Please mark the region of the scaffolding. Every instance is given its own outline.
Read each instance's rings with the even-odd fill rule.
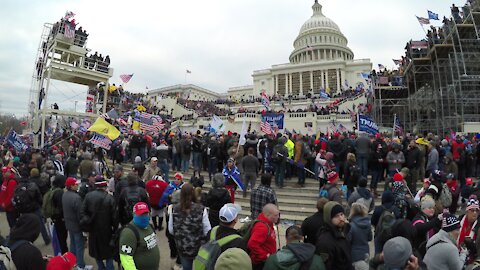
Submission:
[[[33,134],[39,134],[39,136],[34,136],[34,147],[44,147],[46,143],[46,134],[45,130],[47,117],[51,116],[82,117],[95,118],[101,113],[106,111],[109,81],[113,73],[113,69],[108,67],[107,63],[103,61],[96,61],[86,55],[91,51],[86,46],[87,37],[80,29],[76,30],[74,25],[70,26],[68,20],[62,20],[54,24],[45,23],[43,29],[35,61],[30,91],[29,104],[29,124]],[[48,102],[50,84],[52,80],[62,81],[87,86],[89,93],[95,92],[93,100],[102,105],[100,109],[94,104],[88,112],[76,112],[59,110],[62,104],[52,108]],[[100,96],[99,91],[91,91],[97,89],[98,84],[103,84],[103,101],[98,100]]]
[[[404,79],[404,86],[393,89],[380,85],[374,86],[375,104],[374,109],[377,120],[380,124],[393,123],[393,115],[397,114],[401,117],[406,130],[417,133],[425,132],[435,132],[439,134],[451,133],[451,131],[464,132],[466,123],[480,123],[480,66],[480,1],[468,1],[463,8],[464,17],[460,17],[460,13],[452,6],[452,17],[443,21],[443,26],[438,29],[431,28],[426,39],[418,41],[408,41],[406,48],[406,55],[402,64]]]

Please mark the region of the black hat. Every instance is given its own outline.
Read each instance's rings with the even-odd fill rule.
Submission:
[[[344,209],[340,204],[336,204],[331,210],[331,212],[330,217],[332,218],[336,216],[337,214],[341,213],[345,213],[344,210]]]

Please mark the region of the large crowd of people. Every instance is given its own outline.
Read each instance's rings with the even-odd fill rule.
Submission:
[[[336,269],[458,269],[477,265],[477,246],[479,201],[480,191],[476,179],[480,172],[480,145],[476,136],[470,138],[452,134],[409,134],[393,139],[378,134],[374,136],[336,133],[311,136],[290,133],[265,136],[254,133],[248,133],[242,146],[238,134],[229,132],[222,134],[196,132],[195,134],[167,131],[156,134],[140,133],[119,136],[108,151],[93,146],[88,140],[90,135],[78,133],[43,149],[32,149],[22,152],[7,147],[2,149],[2,187],[0,191],[0,208],[5,211],[10,231],[7,244],[12,250],[12,257],[17,269],[45,269],[54,259],[42,256],[37,247],[31,244],[40,234],[48,246],[52,241],[45,226],[45,217],[53,221],[61,255],[75,257],[77,269],[92,269],[85,261],[84,249],[87,243],[89,256],[96,260],[98,269],[113,269],[115,259],[126,269],[158,269],[160,258],[157,231],[165,230],[171,259],[176,258],[177,268],[207,267],[210,259],[217,269]],[[301,226],[290,226],[286,232],[286,246],[279,250],[275,229],[282,207],[278,202],[275,190],[284,188],[293,178],[298,179],[292,188],[303,189],[307,177],[318,180],[318,212],[304,220]],[[237,232],[240,210],[235,198],[237,188],[243,197],[250,196],[250,219]],[[212,259],[209,255],[213,244],[228,238],[220,248],[221,255]],[[124,163],[132,163],[132,172],[124,172]],[[193,176],[187,180],[185,175],[193,170]],[[211,188],[203,187],[206,181],[211,182]],[[200,176],[203,171],[208,172],[208,177]],[[374,245],[374,253],[370,253],[370,244]],[[381,200],[381,205],[375,205],[375,199]]]

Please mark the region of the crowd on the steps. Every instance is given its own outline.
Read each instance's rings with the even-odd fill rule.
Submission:
[[[3,182],[0,191],[0,207],[6,214],[10,232],[1,232],[5,237],[0,250],[9,249],[16,269],[73,269],[93,269],[85,263],[85,250],[87,244],[89,256],[95,259],[98,269],[114,269],[115,261],[125,269],[158,269],[161,262],[157,233],[164,230],[168,241],[170,259],[176,261],[175,268],[190,269],[462,269],[466,266],[475,269],[480,263],[477,259],[477,240],[480,189],[476,182],[480,160],[480,147],[475,136],[420,134],[391,139],[379,134],[373,136],[335,133],[310,136],[289,133],[266,136],[249,133],[244,139],[235,133],[215,134],[198,131],[193,134],[167,131],[155,135],[138,133],[118,139],[109,151],[94,147],[87,138],[71,137],[53,146],[19,152],[13,148],[3,147],[1,157]],[[276,225],[280,221],[282,206],[275,193],[296,177],[293,188],[304,189],[306,176],[318,180],[318,212],[304,220],[301,226],[290,226],[286,232],[286,246],[280,247]],[[239,225],[240,206],[235,203],[235,196],[250,197],[250,218]],[[57,257],[43,256],[33,242],[41,235],[46,245],[52,245]],[[371,241],[375,247],[372,255],[369,248]],[[380,205],[374,204],[377,198],[382,201]],[[54,265],[60,261],[64,268]]]

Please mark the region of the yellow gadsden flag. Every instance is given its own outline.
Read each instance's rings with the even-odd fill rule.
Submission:
[[[106,136],[112,140],[112,141],[119,137],[120,133],[120,131],[112,125],[108,123],[104,118],[98,117],[94,124],[89,128],[88,127],[88,131],[95,132],[103,135]]]

